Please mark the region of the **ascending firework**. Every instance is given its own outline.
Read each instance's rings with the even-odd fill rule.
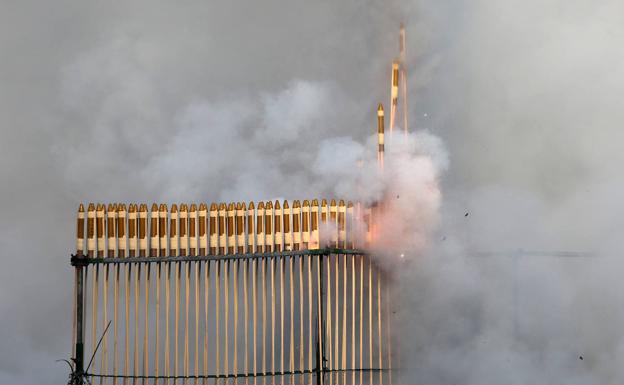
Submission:
[[[385,137],[384,117],[384,113],[383,104],[379,103],[377,111],[378,145],[377,157],[380,168],[383,169],[384,162],[385,144],[385,140],[384,135]]]
[[[401,112],[403,117],[402,121],[404,133],[408,133],[407,110],[407,72],[405,60],[405,29],[402,23],[400,27],[399,46],[399,57],[392,62],[391,81],[391,92],[390,115],[390,133],[392,134],[395,127],[397,114],[399,105],[399,97],[402,101]]]

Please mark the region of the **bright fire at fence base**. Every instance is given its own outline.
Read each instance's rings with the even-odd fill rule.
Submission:
[[[74,383],[94,382],[118,384],[152,383],[172,384],[205,383],[210,379],[216,383],[267,384],[320,384],[392,384],[393,357],[396,365],[396,344],[392,340],[392,305],[387,277],[370,256],[359,250],[326,248],[315,250],[200,256],[113,258],[90,258],[73,255],[72,264],[76,270],[74,350],[75,364]]]

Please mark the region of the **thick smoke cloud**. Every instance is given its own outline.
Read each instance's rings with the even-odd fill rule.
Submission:
[[[372,197],[383,192],[369,173],[347,173],[339,165],[367,159],[372,148],[368,136],[374,132],[376,102],[388,100],[388,62],[397,52],[397,23],[405,20],[408,30],[408,59],[410,70],[410,113],[412,125],[443,138],[451,163],[441,180],[439,207],[424,252],[402,269],[396,293],[408,374],[424,383],[618,383],[624,351],[620,335],[622,294],[620,254],[624,207],[619,193],[624,187],[620,174],[623,112],[618,98],[624,89],[623,7],[618,1],[592,2],[546,1],[409,3],[291,3],[156,4],[152,2],[106,8],[85,3],[3,4],[0,14],[0,46],[5,54],[0,67],[0,165],[2,211],[0,244],[6,265],[0,270],[0,383],[55,384],[65,380],[66,368],[53,361],[70,353],[71,279],[68,256],[73,244],[74,211],[80,201],[178,201],[298,198],[314,195],[343,195],[360,183]],[[513,251],[519,249],[595,251],[595,258],[514,257],[473,257],[477,251]],[[418,154],[443,154],[434,138],[421,132],[414,137]],[[447,160],[435,156],[430,166],[445,170]]]
[[[616,272],[621,271],[621,219],[624,208],[617,194],[623,186],[617,170],[623,159],[615,143],[621,142],[621,110],[617,106],[617,97],[624,89],[624,78],[618,65],[624,58],[619,42],[622,36],[622,5],[616,2],[590,3],[540,2],[475,3],[455,14],[452,38],[442,31],[437,45],[440,57],[431,82],[425,85],[423,107],[449,147],[452,165],[444,180],[442,218],[435,244],[428,254],[402,271],[402,285],[396,291],[406,309],[416,309],[402,314],[402,335],[414,336],[403,344],[410,359],[409,378],[419,378],[424,383],[453,383],[476,384],[517,383],[614,384],[620,382],[623,341],[620,337],[622,286]],[[555,257],[547,251],[530,257],[514,251],[523,250],[571,250],[592,252],[595,257]],[[503,252],[507,257],[480,256],[483,251]]]

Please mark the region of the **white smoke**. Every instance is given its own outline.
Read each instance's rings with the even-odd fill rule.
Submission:
[[[345,137],[322,140],[311,170],[319,180],[332,186],[335,196],[361,203],[363,210],[375,206],[374,217],[377,228],[374,232],[373,243],[369,246],[375,255],[383,255],[380,261],[385,264],[390,264],[401,254],[407,254],[411,257],[422,254],[427,248],[429,240],[439,221],[439,211],[442,196],[439,185],[441,175],[448,168],[448,156],[440,139],[425,131],[420,131],[403,134],[399,127],[394,135],[388,134],[383,169],[380,166],[377,156],[377,135],[371,135],[364,144]],[[362,223],[356,224],[361,232],[356,236],[362,245],[366,239],[366,225],[360,216]]]
[[[424,234],[431,233],[423,253],[404,266],[397,295],[400,335],[410,382],[481,384],[517,383],[620,384],[622,376],[622,267],[623,185],[621,174],[623,136],[621,98],[624,89],[623,8],[622,1],[527,1],[495,2],[482,0],[466,4],[447,1],[373,4],[306,2],[259,4],[231,2],[189,5],[144,3],[107,5],[15,2],[0,12],[4,58],[0,66],[0,133],[2,218],[0,243],[8,266],[0,271],[0,382],[41,384],[65,381],[66,368],[52,361],[69,353],[71,275],[66,258],[72,243],[75,208],[79,201],[198,201],[345,196],[354,187],[363,189],[355,196],[374,201],[384,196],[387,186],[375,172],[374,142],[366,139],[375,129],[375,105],[387,99],[388,60],[396,54],[398,22],[407,22],[410,118],[414,131],[426,127],[444,140],[453,164],[445,174],[436,151],[418,149],[405,161],[419,172],[413,181],[439,181],[441,201],[419,188],[411,190],[421,204],[441,205],[438,213],[405,228],[416,248]],[[596,258],[514,257],[473,258],[477,251],[513,252],[522,249],[595,251]],[[394,145],[387,145],[386,171],[390,169]],[[399,202],[410,193],[399,193]]]
[[[448,166],[447,156],[440,139],[424,131],[405,135],[399,131],[390,136],[386,145],[387,149],[381,179],[384,185],[383,195],[379,201],[378,217],[374,221],[377,227],[373,248],[376,254],[383,255],[386,262],[395,261],[401,258],[413,258],[425,252],[430,243],[430,239],[439,222],[439,212],[442,196],[439,185],[441,174]]]

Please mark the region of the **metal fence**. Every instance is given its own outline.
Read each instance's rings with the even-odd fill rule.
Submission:
[[[207,206],[201,205],[194,215],[174,215],[154,206],[149,220],[146,209],[132,210],[136,215],[127,215],[120,205],[108,210],[88,210],[85,253],[84,209],[78,210],[77,253],[70,259],[75,269],[74,338],[74,383],[127,384],[203,384],[207,383],[260,384],[381,384],[392,382],[391,300],[385,274],[370,256],[358,249],[357,225],[352,205],[322,204],[301,210],[297,202],[295,210],[251,211],[230,205],[234,210],[219,210],[208,215]],[[332,232],[324,238],[321,231]]]
[[[77,332],[75,357],[82,363],[84,377],[105,384],[153,383],[172,384],[205,383],[212,378],[217,383],[263,384],[356,383],[368,384],[390,382],[392,363],[392,345],[390,337],[391,308],[383,272],[378,269],[370,257],[359,250],[327,249],[215,256],[105,258],[72,257],[72,264],[76,269],[76,316]]]

